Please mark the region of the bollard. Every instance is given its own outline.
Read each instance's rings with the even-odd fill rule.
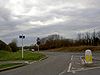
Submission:
[[[93,63],[92,58],[92,51],[90,50],[86,50],[85,53],[85,63],[87,64],[89,64]]]

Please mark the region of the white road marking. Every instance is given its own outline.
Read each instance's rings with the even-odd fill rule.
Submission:
[[[94,67],[90,68],[80,68],[75,70],[69,71],[72,72],[74,75],[76,72],[83,71],[84,71],[96,69],[100,69],[100,67]],[[84,60],[80,57],[81,59],[80,60],[82,61],[81,64],[85,64]],[[73,57],[72,58],[73,60]],[[73,68],[73,67],[72,66],[72,68]]]
[[[72,72],[74,74],[77,72],[81,71],[85,71],[95,69],[99,69],[100,67],[96,67],[88,68],[79,68],[75,70],[71,69],[73,70],[70,69],[73,68],[72,65],[73,55],[72,55],[70,60],[71,60],[70,64],[69,62],[68,71],[67,68],[63,71],[60,73],[58,74],[61,75],[62,75],[67,72]],[[82,62],[84,61],[83,59]],[[83,62],[83,64],[84,64],[84,63]]]
[[[81,68],[77,70],[74,70],[75,72],[82,71],[90,70],[95,69],[99,69],[100,67],[95,67],[91,68],[85,68],[87,69]]]
[[[67,72],[71,72],[71,68],[72,64],[70,61],[68,68],[68,71],[67,68],[63,69],[65,70],[58,74],[61,75],[62,75]],[[71,57],[71,62],[73,59],[73,54]]]
[[[73,54],[71,57],[71,62],[73,59]]]
[[[67,72],[71,72],[71,69],[72,63],[69,63],[69,66]]]
[[[60,73],[59,74],[59,75],[63,75],[66,71],[68,69],[66,69]]]
[[[72,69],[72,73],[75,74],[77,72],[73,70]]]
[[[67,72],[71,72],[72,62],[71,63],[70,61],[69,66]],[[73,54],[71,57],[71,61],[73,60]]]

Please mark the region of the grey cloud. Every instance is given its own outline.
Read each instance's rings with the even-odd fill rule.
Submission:
[[[9,0],[0,0],[0,7],[5,7],[6,5],[7,3],[8,5]]]
[[[0,7],[0,17],[1,21],[8,21],[10,19],[11,15],[11,11],[8,9],[4,7]]]
[[[98,31],[99,31],[100,27],[100,20],[99,22],[100,16],[100,4],[99,6],[100,0],[90,0],[92,1],[86,0],[57,0],[40,0],[42,1],[36,0],[39,2],[37,3],[27,3],[27,0],[23,3],[23,6],[25,10],[26,11],[22,13],[24,14],[18,15],[12,14],[12,11],[9,9],[5,7],[8,1],[9,4],[9,1],[5,0],[0,0],[0,4],[3,4],[0,7],[0,38],[5,41],[10,42],[12,38],[17,38],[19,41],[18,37],[21,33],[25,34],[27,38],[26,37],[26,42],[28,45],[33,43],[32,39],[33,41],[34,39],[34,43],[37,36],[44,37],[48,35],[49,34],[58,33],[66,37],[67,38],[75,37],[76,36],[78,32],[86,31],[84,30],[89,31],[95,29]],[[17,26],[26,25],[28,26],[31,21],[35,22],[36,21],[45,22],[53,19],[54,17],[59,18],[65,17],[69,17],[68,20],[67,20],[63,22],[57,23],[51,25],[45,26],[43,26],[32,24],[36,26],[36,28],[32,28],[23,31],[18,29]],[[28,15],[24,15],[27,14],[33,7],[37,7],[36,8],[40,14],[34,15],[35,16]],[[72,3],[74,5],[75,3],[79,3],[86,7],[87,8],[80,9],[82,8],[78,8],[71,6],[73,7],[66,5],[66,3]],[[13,17],[15,17],[18,19],[13,19]],[[32,25],[31,23],[30,25]]]

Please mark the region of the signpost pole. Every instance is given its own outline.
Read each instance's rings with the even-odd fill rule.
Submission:
[[[38,46],[38,53],[39,51],[39,44]]]
[[[23,53],[23,33],[22,35],[22,60],[24,56]]]
[[[22,54],[21,52],[22,56],[22,60],[24,56],[24,53],[23,44],[23,40],[25,37],[23,34],[18,37],[22,39]]]

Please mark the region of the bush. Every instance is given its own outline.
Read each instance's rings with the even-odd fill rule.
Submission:
[[[10,45],[9,47],[5,42],[4,42],[0,40],[0,50],[2,50],[11,51]]]
[[[18,51],[17,42],[14,38],[14,41],[13,39],[11,43],[9,43],[10,49],[11,47],[12,52],[17,52]]]

